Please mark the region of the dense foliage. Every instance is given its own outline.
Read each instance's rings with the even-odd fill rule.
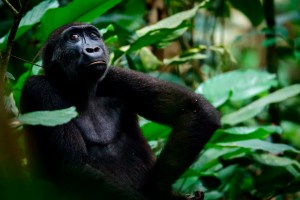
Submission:
[[[220,112],[222,117],[222,128],[216,132],[191,168],[174,184],[174,189],[184,193],[193,193],[197,190],[205,191],[205,200],[232,199],[300,199],[300,95],[300,70],[299,66],[300,56],[300,17],[297,9],[300,5],[298,0],[283,1],[279,0],[189,0],[185,1],[155,0],[144,1],[140,0],[96,0],[84,1],[30,0],[15,34],[8,69],[2,61],[1,70],[6,75],[5,84],[1,87],[5,105],[10,121],[6,133],[0,132],[0,138],[7,138],[7,134],[17,135],[17,144],[12,146],[0,144],[0,179],[0,191],[6,191],[0,196],[9,199],[35,198],[39,199],[52,189],[48,184],[31,182],[26,170],[26,160],[23,149],[22,124],[40,124],[51,126],[65,123],[78,115],[73,107],[64,110],[19,114],[19,100],[24,80],[31,75],[43,73],[38,55],[49,33],[61,25],[75,21],[92,23],[99,28],[111,52],[111,65],[141,71],[161,79],[179,84],[205,96]],[[158,155],[170,132],[170,128],[141,118],[140,123],[143,132],[154,152]],[[1,60],[5,58],[9,44],[9,32],[17,18],[5,3],[0,1],[0,42]],[[12,178],[6,174],[6,169],[12,166],[6,162],[12,160],[3,155],[18,155],[20,167],[10,168],[22,172]],[[16,1],[9,1],[19,11],[24,5]]]

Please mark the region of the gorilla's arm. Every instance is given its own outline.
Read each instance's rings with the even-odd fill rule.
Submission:
[[[144,189],[148,196],[154,199],[157,194],[162,195],[170,192],[171,186],[192,163],[198,154],[214,132],[220,125],[219,115],[213,106],[209,103],[201,96],[187,90],[183,88],[145,75],[141,73],[122,69],[120,68],[112,67],[104,80],[100,85],[99,92],[101,92],[101,84],[104,84],[105,91],[109,93],[113,93],[128,102],[130,109],[134,110],[137,114],[154,121],[171,126],[172,130],[167,143],[145,183]]]

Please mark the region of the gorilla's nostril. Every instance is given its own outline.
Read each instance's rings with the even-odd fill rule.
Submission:
[[[93,49],[95,50],[93,51],[97,52],[101,49],[98,47],[97,47]]]
[[[93,48],[86,48],[86,51],[89,53],[93,53],[94,52]]]

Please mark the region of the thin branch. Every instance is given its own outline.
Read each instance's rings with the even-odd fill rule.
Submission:
[[[19,57],[17,56],[11,55],[11,57],[15,58],[22,61],[26,63],[28,63],[32,65],[38,66],[39,67],[43,67],[41,65],[37,64],[36,64],[33,62],[27,60]]]
[[[0,171],[0,176],[8,179],[14,180],[18,180],[19,184],[23,179],[23,174],[21,168],[20,160],[21,158],[18,145],[17,140],[11,129],[8,125],[7,114],[5,109],[4,102],[5,75],[7,71],[8,64],[11,54],[13,42],[19,25],[23,15],[25,11],[28,0],[24,0],[19,12],[15,10],[15,8],[6,0],[2,0],[10,9],[14,15],[14,22],[8,37],[6,48],[4,52],[0,52],[0,56],[1,60],[0,61],[0,142],[0,164],[1,162]]]
[[[8,0],[3,0],[4,4],[6,4],[8,6],[15,16],[19,15],[19,12],[11,5],[13,4],[10,4]]]
[[[5,77],[5,74],[7,70],[8,64],[11,54],[13,44],[19,25],[27,6],[28,2],[28,0],[24,0],[19,12],[17,13],[19,14],[15,15],[14,22],[9,34],[7,42],[6,49],[1,56],[0,73],[0,82],[4,81]],[[8,5],[10,5],[8,1],[6,0],[3,1]]]

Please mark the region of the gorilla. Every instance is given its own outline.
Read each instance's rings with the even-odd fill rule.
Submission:
[[[187,197],[172,191],[172,185],[194,161],[212,135],[220,126],[219,114],[215,109],[205,98],[190,91],[185,88],[151,77],[139,72],[115,67],[109,67],[109,53],[97,28],[91,25],[80,23],[72,23],[63,26],[54,31],[47,41],[43,49],[42,58],[44,74],[30,77],[26,82],[22,91],[21,104],[22,113],[37,111],[56,110],[75,106],[79,115],[66,124],[49,127],[39,125],[25,126],[29,165],[36,176],[53,183],[61,193],[73,199],[92,199],[169,200],[200,199],[203,197]],[[164,148],[157,159],[155,158],[139,127],[137,115],[156,122],[169,126],[172,130]]]

